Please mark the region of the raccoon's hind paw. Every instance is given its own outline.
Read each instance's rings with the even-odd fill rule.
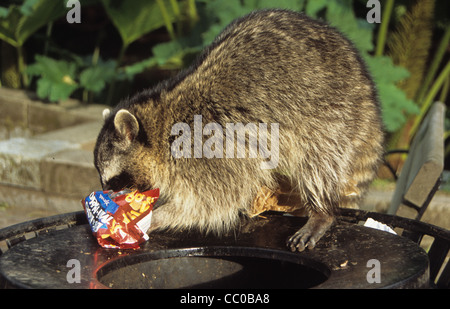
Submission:
[[[299,251],[299,252],[303,251],[307,247],[309,249],[313,249],[319,240],[331,226],[333,224],[334,220],[332,216],[321,214],[313,214],[305,225],[287,240],[286,244],[290,248],[292,252]]]

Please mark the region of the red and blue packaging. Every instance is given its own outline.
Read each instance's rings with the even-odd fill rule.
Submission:
[[[118,192],[110,191],[95,191],[81,201],[89,222],[90,227],[100,246],[104,248],[133,249],[138,249],[140,244],[149,239],[147,232],[150,227],[153,207],[159,197],[159,189],[154,189],[142,192],[135,190],[126,189]]]

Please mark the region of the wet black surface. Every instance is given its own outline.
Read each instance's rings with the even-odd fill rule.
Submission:
[[[305,218],[290,217],[269,214],[266,218],[251,220],[233,233],[221,238],[193,233],[153,233],[140,250],[102,249],[96,242],[87,224],[76,225],[66,229],[51,231],[37,237],[17,243],[0,256],[0,287],[45,288],[245,288],[407,288],[428,287],[428,255],[414,242],[399,236],[353,224],[343,223],[336,224],[319,242],[315,249],[292,253],[285,246],[285,240],[306,222]],[[366,278],[372,267],[366,263],[373,258],[380,262],[381,283],[370,283]],[[74,258],[80,263],[80,283],[69,283],[67,277],[72,275],[73,266],[67,263]]]

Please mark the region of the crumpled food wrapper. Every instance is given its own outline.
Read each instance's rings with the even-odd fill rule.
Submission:
[[[159,189],[154,189],[143,192],[127,189],[119,192],[109,191],[97,191],[93,192],[81,201],[89,222],[92,231],[100,246],[106,248],[135,249],[139,248],[139,245],[149,239],[146,232],[150,229],[153,206],[159,197]]]

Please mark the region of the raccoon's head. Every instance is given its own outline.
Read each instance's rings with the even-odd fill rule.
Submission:
[[[98,137],[94,151],[94,163],[99,173],[102,186],[104,190],[111,190],[118,191],[125,188],[135,188],[143,191],[150,188],[149,181],[142,178],[142,171],[138,170],[142,167],[142,162],[138,162],[143,158],[142,152],[144,147],[141,140],[140,135],[145,134],[140,126],[137,118],[127,110],[121,109],[111,116],[108,111],[103,114],[105,121],[104,125]]]

